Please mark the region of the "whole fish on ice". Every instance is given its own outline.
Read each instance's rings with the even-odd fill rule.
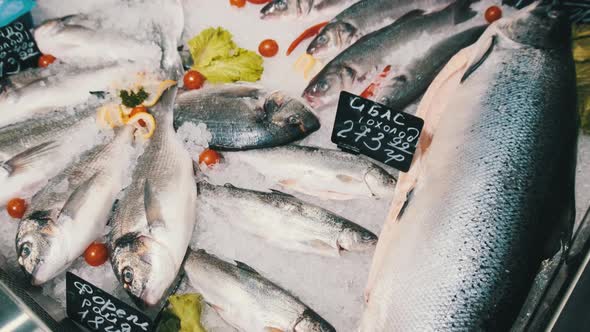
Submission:
[[[19,264],[35,285],[43,284],[56,276],[70,265],[74,260],[80,256],[91,243],[102,235],[117,194],[124,188],[126,170],[130,167],[133,154],[131,143],[133,139],[133,127],[123,127],[111,142],[96,147],[81,156],[81,160],[67,168],[49,182],[45,188],[33,197],[25,217],[19,224],[16,240],[16,250]]]
[[[366,291],[367,303],[362,318],[360,332],[436,330],[453,331],[475,330],[508,331],[517,316],[543,260],[553,256],[562,247],[567,247],[574,218],[574,185],[578,123],[575,104],[575,75],[570,45],[570,26],[564,13],[547,5],[532,4],[509,18],[499,20],[490,26],[476,44],[460,52],[442,70],[424,96],[417,115],[424,118],[425,126],[412,167],[408,173],[400,176],[389,218],[382,231],[373,262]]]
[[[109,90],[119,81],[133,76],[140,70],[140,66],[128,63],[110,64],[92,68],[73,69],[65,73],[41,78],[19,88],[9,89],[0,94],[0,126],[2,126],[37,115],[52,111],[56,108],[80,104],[88,100],[92,92]]]
[[[136,40],[117,31],[104,29],[96,29],[92,26],[83,24],[80,15],[72,15],[61,18],[53,19],[45,22],[36,28],[34,32],[35,40],[40,51],[45,54],[51,54],[64,62],[84,60],[86,62],[130,60],[159,60],[161,56],[160,47],[153,42]]]
[[[186,91],[180,94],[176,101],[174,120],[175,129],[180,128],[186,121],[194,124],[205,123],[213,137],[210,146],[217,149],[228,150],[241,150],[270,147],[286,144],[301,139],[320,128],[320,123],[316,116],[302,103],[280,92],[269,92],[252,85],[235,84],[199,90]]]
[[[173,87],[166,91],[157,105],[151,109],[158,127],[148,143],[133,174],[131,184],[118,204],[111,221],[113,227],[109,235],[110,258],[115,274],[126,290],[135,298],[148,305],[155,305],[174,281],[184,258],[195,223],[196,211],[196,186],[194,185],[192,160],[177,137],[172,126],[173,106],[177,88]]]
[[[238,152],[227,152],[223,154],[225,160],[229,163],[246,163],[268,178],[285,188],[325,199],[343,200],[359,198],[380,198],[392,195],[395,182],[395,178],[382,168],[365,158],[337,150],[291,145],[273,148]]]
[[[400,17],[412,10],[418,9],[427,10],[436,9],[449,4],[454,0],[362,0],[345,9],[331,20],[328,23],[310,43],[307,49],[307,53],[316,57],[325,57],[339,53],[351,45],[364,35],[382,28],[392,23]]]
[[[226,221],[281,248],[330,256],[339,256],[341,251],[365,251],[375,247],[377,240],[376,235],[364,228],[346,219],[319,207],[300,200],[290,195],[278,192],[267,193],[238,188],[228,184],[224,186],[217,186],[202,181],[198,185],[198,194],[200,207],[212,209],[217,214],[223,215],[224,211],[232,211],[241,217],[224,218]]]
[[[342,7],[355,2],[359,0],[272,0],[262,8],[260,12],[262,19],[290,17],[303,17],[312,14],[320,13],[325,14]]]
[[[19,122],[0,128],[0,207],[13,197],[27,197],[38,191],[45,182],[63,169],[75,158],[88,149],[101,142],[102,137],[94,119],[95,112],[91,107],[76,111],[72,114],[64,110],[59,110],[31,119]]]
[[[184,265],[184,270],[192,287],[204,297],[205,301],[211,305],[224,320],[237,329],[244,332],[257,331],[335,332],[335,329],[315,312],[295,297],[262,276],[256,271],[245,264],[238,262],[234,264],[224,261],[202,250],[190,251]]]
[[[458,0],[441,10],[426,14],[420,10],[411,11],[390,25],[364,36],[329,62],[311,81],[304,91],[303,95],[313,107],[321,107],[337,100],[340,91],[345,90],[359,95],[382,74],[387,74],[379,88],[374,100],[397,110],[401,110],[413,102],[425,91],[440,69],[456,52],[476,41],[486,27],[483,18],[472,7],[473,0]]]

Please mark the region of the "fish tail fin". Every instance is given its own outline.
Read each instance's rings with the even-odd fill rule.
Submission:
[[[51,153],[56,147],[55,141],[48,141],[24,151],[20,153],[8,160],[0,164],[0,168],[4,169],[5,172],[10,176],[16,174],[30,166],[36,162],[41,158]]]
[[[455,24],[459,24],[464,22],[476,16],[477,12],[471,8],[472,4],[480,0],[458,0],[450,6],[452,6],[454,22]]]

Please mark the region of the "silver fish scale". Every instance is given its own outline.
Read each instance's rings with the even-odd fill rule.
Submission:
[[[551,234],[558,234],[572,202],[576,139],[575,92],[571,56],[564,52],[543,51],[527,48],[503,50],[497,46],[490,57],[466,80],[455,98],[468,104],[454,111],[471,110],[474,115],[445,113],[437,130],[424,167],[428,170],[419,180],[406,209],[396,226],[397,236],[388,249],[386,261],[379,272],[377,282],[371,291],[362,331],[430,331],[507,330],[517,315],[542,260],[546,258]]]

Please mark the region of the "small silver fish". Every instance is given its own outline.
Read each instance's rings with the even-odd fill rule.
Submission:
[[[366,229],[346,219],[319,207],[300,200],[290,195],[278,192],[267,193],[237,188],[231,185],[217,186],[201,181],[198,185],[199,201],[201,208],[210,208],[223,216],[223,211],[231,211],[238,214],[242,217],[225,218],[226,221],[274,245],[285,249],[331,256],[339,256],[342,251],[365,251],[373,248],[377,242],[377,236]]]
[[[272,0],[261,9],[260,14],[262,19],[292,17],[303,17],[313,13],[324,13],[329,12],[337,8],[351,4],[359,0]]]
[[[362,198],[379,198],[392,196],[395,183],[395,178],[382,168],[365,158],[342,151],[293,145],[280,147],[238,152],[227,152],[223,154],[225,160],[229,163],[246,163],[268,178],[285,188],[306,194],[326,199],[344,200]]]
[[[209,254],[203,250],[190,251],[184,265],[184,270],[192,287],[203,296],[206,302],[210,304],[225,321],[239,330],[244,332],[257,331],[277,332],[282,331],[305,332],[336,332],[332,326],[311,309],[295,297],[262,276],[252,268],[241,262],[236,262],[236,265],[229,263]]]
[[[124,177],[131,162],[133,150],[130,144],[133,139],[133,128],[124,126],[110,143],[96,147],[81,156],[81,160],[71,165],[49,182],[45,188],[33,197],[26,216],[19,224],[16,240],[16,250],[19,264],[31,280],[33,285],[39,285],[51,280],[78,258],[91,243],[102,235],[116,195],[122,190],[125,182]]]
[[[176,102],[174,118],[174,126],[176,130],[186,122],[197,124],[205,123],[213,137],[210,146],[216,149],[227,150],[243,150],[279,146],[301,139],[320,128],[320,124],[317,118],[303,103],[288,96],[281,92],[269,92],[252,85],[238,84],[231,84],[218,87],[189,91],[179,94]]]
[[[133,174],[132,182],[117,206],[112,219],[112,229],[109,235],[110,258],[115,274],[129,294],[143,303],[151,306],[157,304],[174,281],[183,261],[194,227],[196,216],[196,186],[194,185],[192,160],[177,137],[172,126],[172,118],[173,106],[177,88],[173,87],[167,90],[152,111],[158,127],[148,143]]]

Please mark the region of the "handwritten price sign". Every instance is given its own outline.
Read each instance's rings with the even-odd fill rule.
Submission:
[[[141,332],[152,331],[152,323],[144,314],[133,308],[93,285],[71,273],[66,273],[66,306],[68,317],[93,331],[110,332]]]
[[[342,91],[340,97],[333,131],[331,140],[343,150],[362,154],[405,172],[409,170],[419,137],[424,124],[423,120],[410,114],[391,110],[385,106],[355,95]]]
[[[0,78],[15,74],[28,68],[35,67],[39,58],[40,54],[33,37],[28,27],[26,20],[27,15],[23,15],[11,23],[5,26],[0,28]]]

